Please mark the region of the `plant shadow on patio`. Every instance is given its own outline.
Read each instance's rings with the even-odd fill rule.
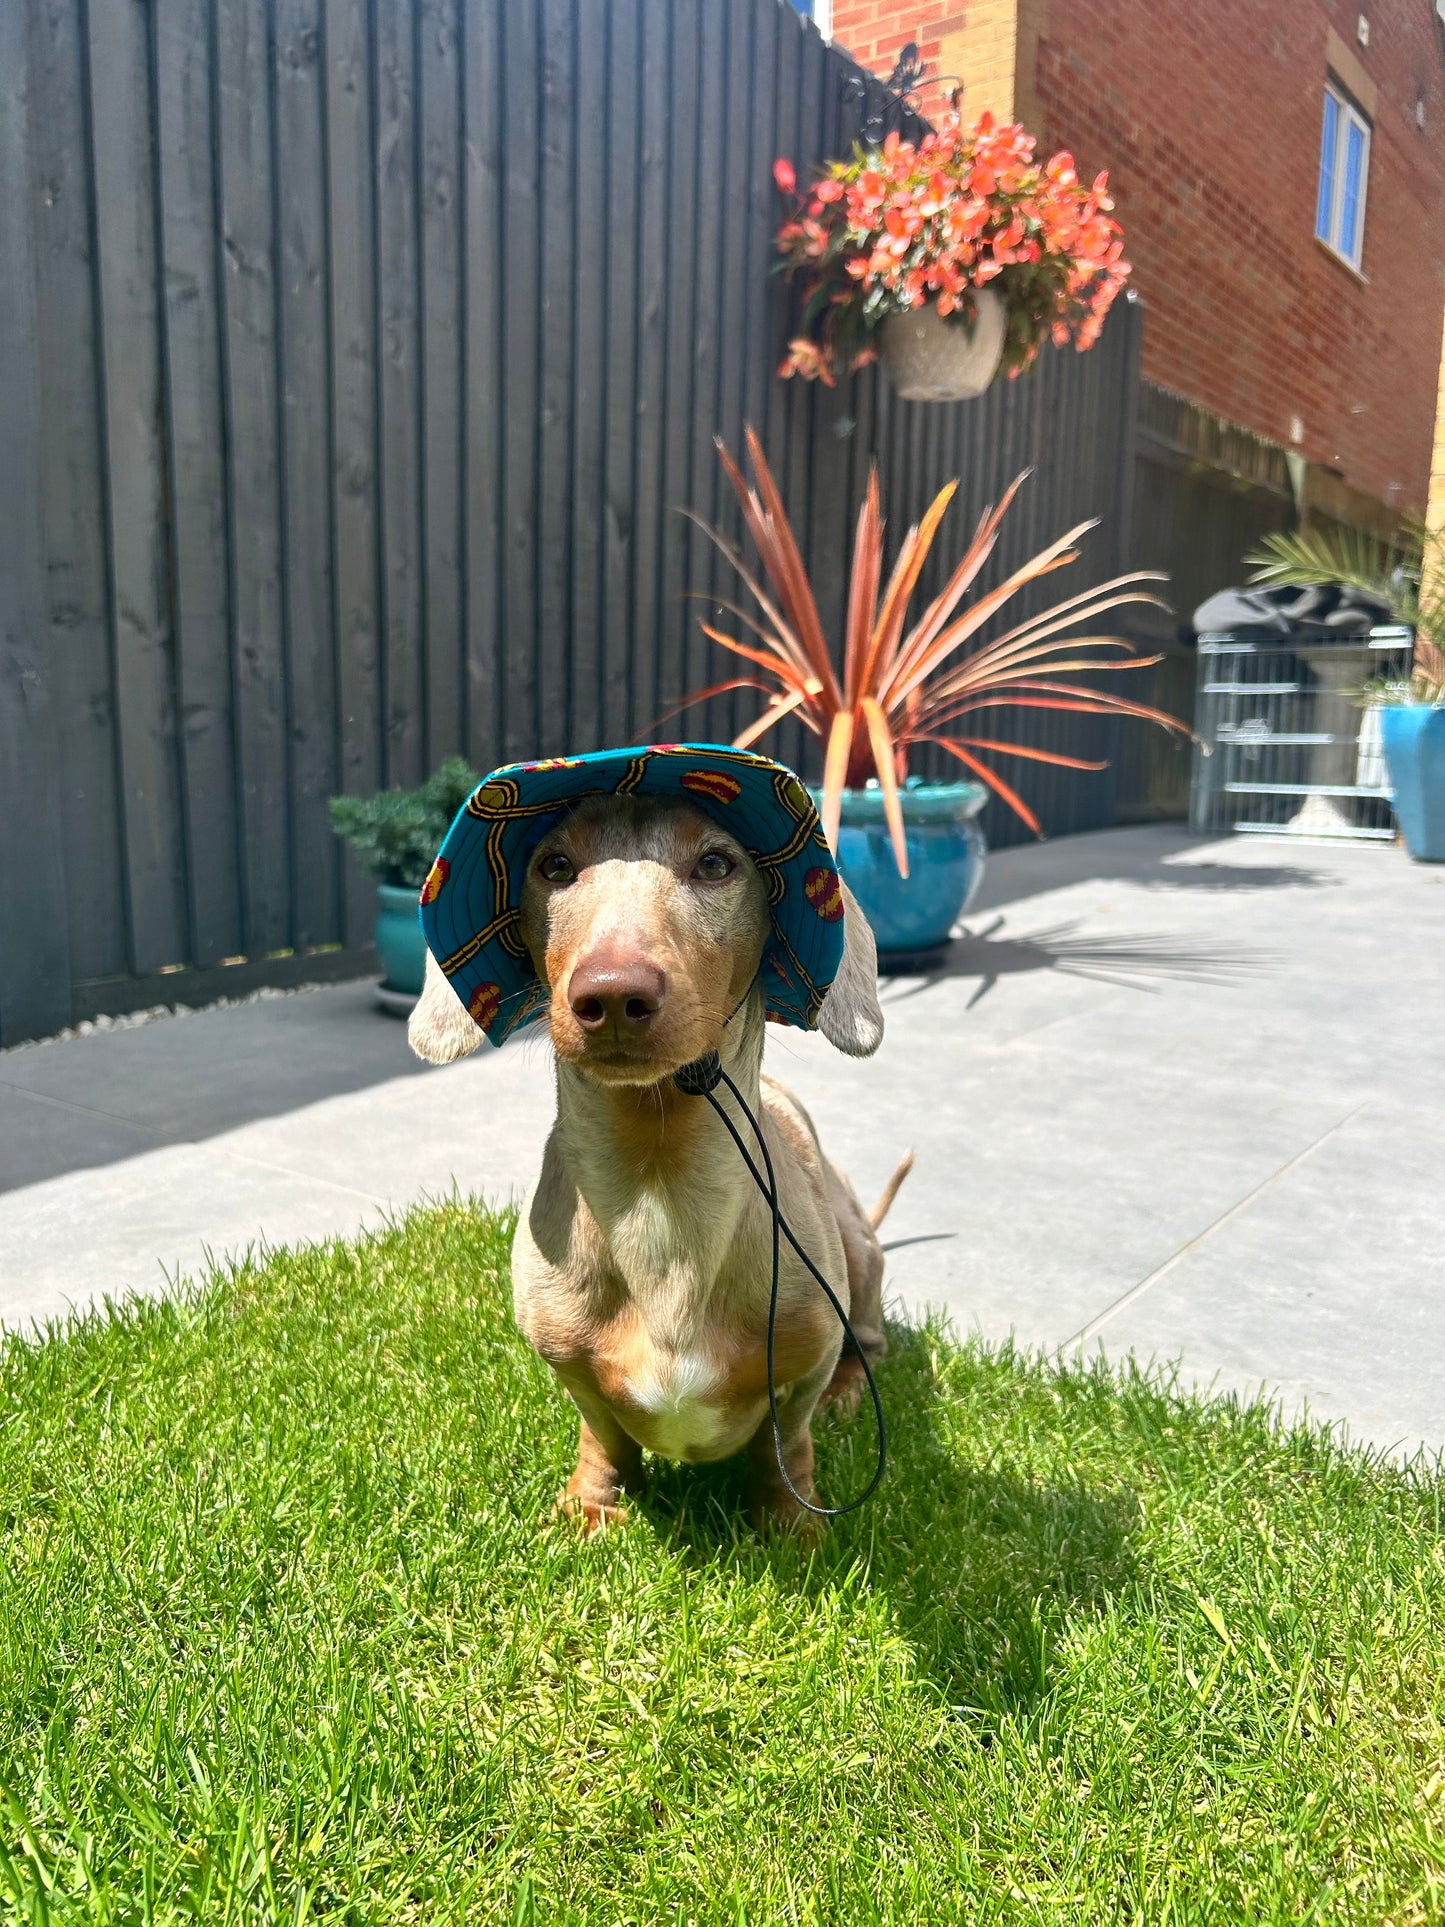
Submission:
[[[1177,823],[1104,830],[1081,837],[1064,836],[1037,843],[1017,843],[991,851],[980,895],[973,906],[974,917],[1065,887],[1082,884],[1117,884],[1184,897],[1192,893],[1260,895],[1276,890],[1311,891],[1340,887],[1345,879],[1331,871],[1306,865],[1294,851],[1277,853],[1277,860],[1264,861],[1265,850],[1240,838],[1227,854],[1203,854],[1221,848]]]
[[[1247,865],[1209,860],[1195,862],[1159,862],[1142,871],[1119,870],[1120,878],[1140,883],[1145,888],[1212,890],[1217,891],[1258,891],[1280,888],[1312,888],[1337,887],[1341,879],[1320,872],[1290,865]]]
[[[705,1467],[652,1463],[639,1509],[700,1568],[754,1561],[767,1565],[781,1591],[810,1598],[841,1585],[862,1585],[883,1595],[917,1665],[939,1691],[955,1718],[990,1722],[1033,1709],[1050,1684],[1050,1656],[1074,1624],[1097,1616],[1137,1581],[1132,1535],[1140,1517],[1136,1493],[1126,1487],[1093,1489],[1081,1479],[1049,1481],[1009,1467],[997,1442],[991,1451],[972,1424],[968,1353],[961,1360],[927,1328],[889,1322],[890,1352],[878,1376],[889,1425],[889,1471],[878,1496],[856,1514],[831,1522],[813,1557],[792,1540],[743,1540],[747,1512],[746,1467],[740,1458]],[[877,1438],[866,1407],[846,1423],[825,1415],[814,1421],[821,1501],[836,1504],[868,1484]],[[1067,1462],[1067,1416],[1060,1406],[1059,1461]]]
[[[973,1010],[1003,977],[1045,969],[1155,994],[1170,981],[1233,987],[1278,964],[1273,952],[1243,950],[1230,944],[1141,933],[1096,934],[1075,919],[1013,937],[1002,935],[1008,920],[999,914],[984,929],[961,931],[944,959],[929,971],[901,973],[890,981],[907,987],[886,992],[885,1007],[908,1000],[949,977],[978,977],[980,981],[965,1009]]]

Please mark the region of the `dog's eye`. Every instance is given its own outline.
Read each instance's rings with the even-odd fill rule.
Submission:
[[[560,885],[569,883],[575,879],[576,873],[575,868],[570,858],[561,852],[553,852],[542,857],[537,866],[539,875],[549,883]]]
[[[692,873],[694,879],[710,882],[721,882],[732,874],[736,867],[732,859],[722,851],[708,851],[700,857]]]

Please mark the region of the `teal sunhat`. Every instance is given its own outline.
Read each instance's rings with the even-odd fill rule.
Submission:
[[[758,975],[771,1019],[811,1030],[843,958],[844,938],[842,886],[812,800],[793,772],[763,756],[713,744],[666,744],[605,751],[505,766],[488,776],[457,814],[421,892],[420,920],[426,943],[470,1014],[495,1046],[543,1008],[547,999],[520,934],[520,906],[527,865],[543,833],[561,814],[587,798],[611,794],[662,796],[690,803],[718,822],[747,850],[768,886],[772,927]]]

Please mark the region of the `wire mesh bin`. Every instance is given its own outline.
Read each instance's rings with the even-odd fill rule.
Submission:
[[[1377,627],[1364,634],[1341,636],[1325,632],[1253,639],[1225,633],[1203,633],[1198,640],[1198,695],[1190,821],[1195,831],[1391,842],[1395,836],[1390,789],[1381,748],[1379,713],[1362,692],[1366,683],[1409,679],[1413,634],[1405,627]]]

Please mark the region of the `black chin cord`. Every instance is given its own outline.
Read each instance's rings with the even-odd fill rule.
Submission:
[[[767,1377],[769,1406],[778,1468],[784,1484],[794,1500],[808,1512],[822,1517],[837,1517],[860,1508],[881,1484],[886,1465],[886,1428],[882,1404],[871,1367],[839,1299],[781,1215],[773,1166],[760,1122],[724,1068],[716,1050],[675,1072],[673,1081],[684,1094],[705,1097],[726,1128],[749,1171],[769,1205],[772,1225],[772,1271],[767,1335]],[[775,1381],[775,1335],[780,1275],[780,1234],[785,1236],[802,1263],[824,1292],[844,1327],[845,1344],[860,1361],[876,1415],[878,1450],[876,1470],[864,1491],[844,1506],[820,1506],[805,1498],[795,1487],[785,1465]],[[726,1085],[751,1126],[767,1174],[765,1179],[734,1123],[714,1094],[719,1083]]]

